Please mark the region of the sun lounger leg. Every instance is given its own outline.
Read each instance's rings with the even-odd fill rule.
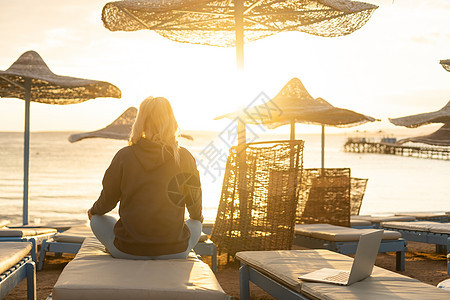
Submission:
[[[396,270],[399,271],[404,271],[405,269],[405,252],[403,251],[397,251],[396,254]]]
[[[29,261],[26,265],[27,288],[27,300],[36,300],[36,271],[35,262],[33,261]]]
[[[31,256],[33,261],[36,262],[37,262],[37,246],[36,239],[34,238],[30,238],[32,239],[28,239],[30,240],[28,241],[32,243]]]
[[[446,252],[446,246],[444,245],[440,245],[436,244],[436,253],[443,254],[447,253]]]
[[[250,300],[250,296],[249,277],[249,269],[248,265],[242,265],[239,270],[240,293],[240,299],[245,300]]]
[[[447,240],[446,250],[447,256],[446,255],[447,261],[447,274],[449,274],[450,276],[450,237],[448,237]]]
[[[212,256],[212,269],[214,273],[217,273],[217,250],[216,245],[212,246],[214,247],[214,254]]]
[[[38,264],[37,270],[42,270],[44,261],[48,246],[47,240],[44,240],[42,243],[40,251],[39,259]]]

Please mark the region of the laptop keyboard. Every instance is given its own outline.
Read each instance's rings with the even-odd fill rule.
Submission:
[[[326,277],[325,280],[330,281],[340,282],[345,283],[348,281],[349,277],[349,272],[340,272],[340,273],[330,276]]]

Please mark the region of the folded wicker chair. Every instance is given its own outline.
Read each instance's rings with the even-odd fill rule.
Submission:
[[[350,191],[351,187],[350,180],[350,168],[320,168],[316,169],[303,169],[302,184],[299,198],[300,200],[297,209],[297,213],[296,224],[302,224],[327,223],[329,224],[350,227]]]
[[[350,182],[351,186],[350,197],[350,206],[351,204],[350,213],[352,215],[359,215],[363,199],[367,185],[368,179],[366,178],[359,178],[351,177]]]
[[[254,250],[267,250],[290,249],[293,241],[296,211],[303,161],[303,140],[283,141],[254,143],[233,147],[230,150],[225,172],[220,202],[211,238],[221,252],[225,252],[233,256],[237,251]]]

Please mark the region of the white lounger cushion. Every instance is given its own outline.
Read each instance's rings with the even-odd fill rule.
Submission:
[[[390,221],[402,221],[406,222],[411,221],[415,221],[416,219],[415,217],[411,216],[391,216],[379,217],[363,215],[358,215],[360,216],[351,216],[351,219],[356,220],[364,220],[369,221],[373,223],[387,222]]]
[[[295,225],[295,234],[326,240],[331,241],[341,242],[352,241],[359,241],[360,236],[365,233],[373,231],[373,229],[359,229],[333,225],[327,224],[305,224],[303,225]],[[385,230],[383,234],[383,240],[393,240],[401,238],[401,234],[398,232]]]
[[[445,234],[450,234],[450,223],[443,223],[428,221],[418,221],[414,222],[384,222],[380,225],[387,228],[400,229],[415,231],[420,231]]]
[[[32,248],[32,244],[28,242],[0,242],[0,274],[1,274],[16,264],[26,256],[28,255]]]
[[[419,281],[415,282],[411,281],[405,281],[401,279],[396,280],[388,277],[384,278],[371,277],[346,287],[334,285],[308,282],[303,283],[302,288],[302,293],[311,296],[316,299],[323,299],[332,300],[336,299],[355,300],[362,300],[399,299],[418,300],[431,299],[435,300],[442,299],[450,299],[450,292]]]
[[[54,236],[54,240],[58,242],[75,243],[83,243],[84,239],[87,237],[93,237],[94,235],[90,227],[86,226],[75,226],[70,228],[70,229],[60,233],[58,233]]]
[[[104,252],[104,248],[99,241],[94,238],[88,237],[84,242],[77,256],[64,269],[54,287],[52,295],[54,300],[67,299],[206,299],[226,299],[226,295],[208,265],[196,258],[164,260],[132,260],[116,259]]]
[[[0,237],[28,237],[33,236],[50,233],[56,233],[57,231],[56,229],[50,228],[4,228],[0,229]]]
[[[300,293],[309,294],[315,299],[377,299],[450,299],[450,292],[445,291],[411,278],[375,266],[372,273],[371,277],[350,286],[343,286],[321,283],[302,282],[297,277],[322,268],[333,268],[337,269],[350,270],[352,262],[352,259],[348,256],[327,250],[281,250],[279,251],[251,251],[239,252],[235,255],[240,261],[245,263],[256,269],[278,282]]]
[[[373,224],[369,221],[360,219],[352,219],[350,220],[350,224],[353,228],[353,226],[370,226]]]
[[[444,213],[445,214],[437,214],[422,212],[418,212],[414,213],[397,213],[394,215],[399,216],[411,216],[420,219],[432,218],[441,217],[446,217],[448,216]]]

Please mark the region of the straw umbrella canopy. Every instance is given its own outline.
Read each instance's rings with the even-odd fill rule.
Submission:
[[[396,142],[399,144],[403,144],[408,142],[421,143],[438,146],[450,146],[450,123],[446,123],[440,128],[436,131],[428,135],[423,136],[411,137],[403,139],[402,139]]]
[[[131,132],[132,126],[136,118],[137,112],[137,108],[133,107],[129,107],[128,109],[124,111],[121,115],[110,124],[103,128],[99,130],[88,132],[73,134],[69,136],[69,141],[72,143],[88,138],[106,138],[122,140],[128,140]],[[193,140],[192,136],[184,134],[180,136],[190,140]]]
[[[429,124],[434,123],[450,123],[450,100],[444,107],[437,111],[413,115],[397,118],[389,118],[389,121],[395,125],[400,126],[404,126],[410,128],[415,128],[420,126]]]
[[[299,78],[293,78],[288,82],[274,98],[263,104],[248,108],[243,111],[238,111],[217,117],[216,119],[228,118],[232,119],[239,118],[246,124],[261,124],[266,126],[270,129],[289,124],[291,125],[291,139],[295,139],[295,123],[314,124],[322,126],[322,131],[321,138],[322,143],[321,164],[324,169],[324,144],[325,134],[324,129],[325,125],[336,127],[350,127],[369,122],[378,121],[375,118],[346,109],[335,107],[322,98],[318,98],[314,99],[308,92],[302,83]]]
[[[446,59],[448,60],[441,60],[440,63],[445,70],[449,72],[450,72],[450,59]]]
[[[117,87],[108,82],[84,79],[57,75],[52,72],[40,56],[39,54],[33,51],[28,51],[23,54],[5,71],[0,71],[0,97],[9,98],[16,98],[25,100],[25,119],[24,142],[24,184],[23,207],[23,225],[28,224],[28,183],[29,161],[29,142],[30,120],[30,101],[49,104],[63,105],[79,103],[98,97],[102,97],[121,98],[121,92]]]
[[[243,70],[244,66],[244,43],[260,39],[280,32],[291,31],[299,31],[318,36],[327,37],[335,37],[347,35],[357,30],[367,23],[374,11],[378,6],[362,2],[346,0],[297,0],[291,1],[245,0],[126,0],[107,3],[103,8],[102,20],[105,27],[112,31],[133,31],[146,29],[155,31],[166,38],[180,42],[225,47],[236,46],[236,61],[238,69]],[[245,126],[238,121],[239,144],[246,143]]]
[[[374,11],[378,6],[361,2],[346,0],[302,0],[292,1],[242,0],[125,0],[107,3],[103,8],[102,20],[105,27],[112,31],[133,31],[146,29],[154,30],[159,34],[174,41],[223,47],[236,46],[240,43],[237,32],[242,31],[243,42],[254,41],[284,31],[300,31],[319,36],[332,37],[347,35],[360,28],[368,21]]]

